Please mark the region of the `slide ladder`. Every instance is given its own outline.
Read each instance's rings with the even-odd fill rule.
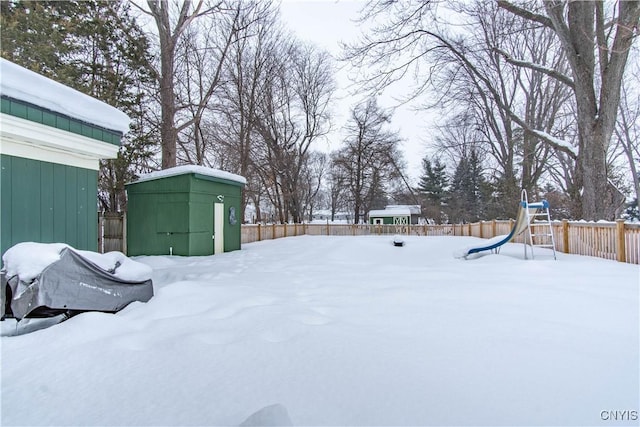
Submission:
[[[525,238],[524,255],[527,260],[527,246],[531,247],[531,258],[534,259],[534,247],[543,248],[549,248],[553,250],[554,261],[556,257],[555,243],[549,210],[549,203],[545,200],[534,203],[528,203],[526,191],[522,189],[521,204],[526,213],[527,232]]]

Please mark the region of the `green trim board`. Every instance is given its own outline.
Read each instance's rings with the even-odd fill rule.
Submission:
[[[97,247],[97,171],[1,154],[0,159],[0,250],[2,254],[13,245],[26,241],[34,241],[44,243],[66,243],[78,249],[95,251]]]
[[[54,111],[49,110],[29,103],[8,97],[3,95],[1,98],[1,112],[10,115],[69,132],[104,142],[119,146],[123,135],[119,132],[107,129],[97,125],[84,122]]]

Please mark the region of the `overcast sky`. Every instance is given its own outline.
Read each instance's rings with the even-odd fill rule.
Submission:
[[[340,42],[348,42],[356,40],[361,31],[357,20],[359,13],[365,2],[361,1],[317,0],[281,0],[281,16],[286,25],[301,39],[315,44],[337,57],[340,53]],[[408,166],[408,174],[415,181],[421,172],[421,160],[425,153],[424,141],[425,127],[429,124],[424,122],[426,114],[413,111],[410,106],[404,106],[395,111],[392,122],[392,128],[399,131],[404,141],[402,146]],[[341,68],[335,77],[339,89],[336,95],[336,105],[334,125],[337,131],[345,125],[350,108],[357,102],[357,95],[348,92],[353,89],[349,80],[346,64],[336,63]],[[393,96],[401,96],[405,94],[385,93],[378,103],[385,107],[392,107],[394,103],[392,100]],[[337,132],[332,137],[333,143],[331,149],[337,148],[341,136]]]

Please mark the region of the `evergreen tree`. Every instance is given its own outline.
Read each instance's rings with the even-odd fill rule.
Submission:
[[[3,58],[71,87],[75,87],[77,74],[73,66],[68,63],[67,59],[74,49],[73,44],[69,42],[69,32],[72,31],[74,17],[73,13],[78,6],[76,2],[45,1],[35,0],[33,1],[4,1],[0,2],[1,53]]]
[[[475,222],[484,219],[486,212],[487,196],[491,189],[484,177],[480,160],[475,150],[471,150],[470,154],[461,158],[454,173],[451,186],[450,218],[452,222]]]
[[[640,212],[638,209],[638,198],[636,197],[633,201],[627,204],[624,216],[626,220],[627,219],[633,221],[640,221]]]
[[[488,204],[487,209],[487,219],[514,219],[517,214],[520,198],[520,187],[515,176],[505,176],[503,175],[493,179],[492,186],[495,190],[486,200]]]
[[[99,182],[99,198],[101,209],[115,211],[124,209],[126,203],[124,184],[134,178],[136,172],[144,168],[154,153],[154,128],[147,123],[148,105],[155,90],[152,86],[149,47],[146,37],[130,14],[130,5],[123,1],[35,1],[0,2],[2,13],[2,57],[103,101],[127,113],[132,119],[131,131],[125,136],[117,159],[102,161]]]
[[[423,173],[421,176],[416,191],[424,198],[423,214],[429,218],[433,218],[439,223],[444,222],[446,217],[443,210],[448,201],[449,192],[448,191],[449,179],[446,173],[445,166],[436,158],[433,165],[429,159],[425,157],[422,161]]]

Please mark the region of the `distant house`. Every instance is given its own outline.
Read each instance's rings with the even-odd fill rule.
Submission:
[[[387,205],[384,209],[409,209],[411,216],[410,220],[410,224],[418,224],[422,214],[420,205]]]
[[[123,134],[128,131],[130,120],[126,114],[100,101],[24,68],[4,59],[0,59],[1,78],[0,83],[1,110],[0,121],[0,254],[16,243],[27,241],[66,243],[79,249],[97,251],[97,196],[99,159],[116,158]]]
[[[353,214],[346,212],[336,212],[333,214],[333,218],[330,210],[314,210],[312,217],[312,222],[319,222],[324,223],[328,222],[341,223],[353,223]]]
[[[399,208],[387,209],[381,210],[373,210],[369,211],[369,223],[376,225],[408,225],[411,220],[411,211],[407,208]]]
[[[418,224],[421,213],[421,209],[419,205],[387,205],[384,210],[373,210],[369,212],[369,223],[372,224]]]

